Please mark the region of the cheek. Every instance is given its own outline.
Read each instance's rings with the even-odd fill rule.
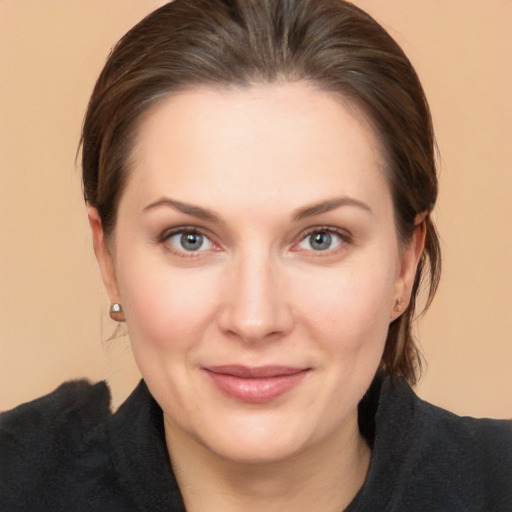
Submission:
[[[330,272],[323,275],[303,275],[302,286],[298,289],[296,295],[302,297],[302,317],[311,326],[315,326],[324,343],[331,343],[331,348],[342,349],[343,353],[356,352],[362,349],[375,350],[377,346],[383,348],[389,325],[389,305],[392,300],[394,290],[395,262],[390,259],[388,263],[381,261],[376,265],[361,261],[353,265],[347,265],[338,272]]]
[[[127,325],[134,351],[152,349],[159,351],[180,351],[200,341],[200,333],[215,313],[216,302],[215,297],[215,274],[193,270],[173,269],[164,265],[155,266],[139,261],[131,261],[119,268],[118,275],[121,296],[127,319]],[[136,268],[137,272],[129,271]]]

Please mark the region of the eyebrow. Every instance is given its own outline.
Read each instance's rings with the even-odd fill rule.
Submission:
[[[292,220],[297,222],[310,217],[322,214],[343,206],[353,206],[359,208],[368,212],[373,213],[370,207],[365,203],[357,199],[344,196],[344,197],[335,198],[303,207],[295,211],[292,216]],[[143,211],[148,211],[163,206],[170,207],[185,214],[216,223],[222,224],[223,222],[220,216],[212,210],[165,197],[155,201],[144,207]]]
[[[161,198],[145,207],[143,211],[146,211],[163,206],[170,207],[185,214],[216,223],[223,223],[219,215],[211,210],[187,203],[168,198]]]
[[[294,221],[299,221],[304,219],[310,217],[322,214],[343,206],[353,206],[364,210],[372,214],[373,214],[372,210],[366,203],[354,198],[344,196],[344,197],[335,198],[310,205],[296,210],[292,217]]]

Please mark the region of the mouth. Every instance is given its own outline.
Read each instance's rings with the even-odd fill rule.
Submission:
[[[296,387],[309,372],[311,368],[300,368],[274,365],[255,367],[249,367],[238,365],[222,365],[202,368],[219,391],[227,396],[236,400],[248,403],[259,404],[272,401]]]

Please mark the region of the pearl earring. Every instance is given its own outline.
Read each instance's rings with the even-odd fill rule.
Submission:
[[[112,320],[119,322],[124,322],[125,320],[124,312],[123,312],[121,304],[117,303],[113,303],[110,307],[109,312],[109,314]]]

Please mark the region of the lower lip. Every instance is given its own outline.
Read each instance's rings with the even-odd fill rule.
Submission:
[[[297,386],[307,374],[308,370],[301,371],[291,374],[260,378],[244,378],[222,373],[215,373],[211,371],[205,370],[208,375],[219,390],[229,397],[248,403],[259,404],[271,401],[277,398],[291,390]]]

